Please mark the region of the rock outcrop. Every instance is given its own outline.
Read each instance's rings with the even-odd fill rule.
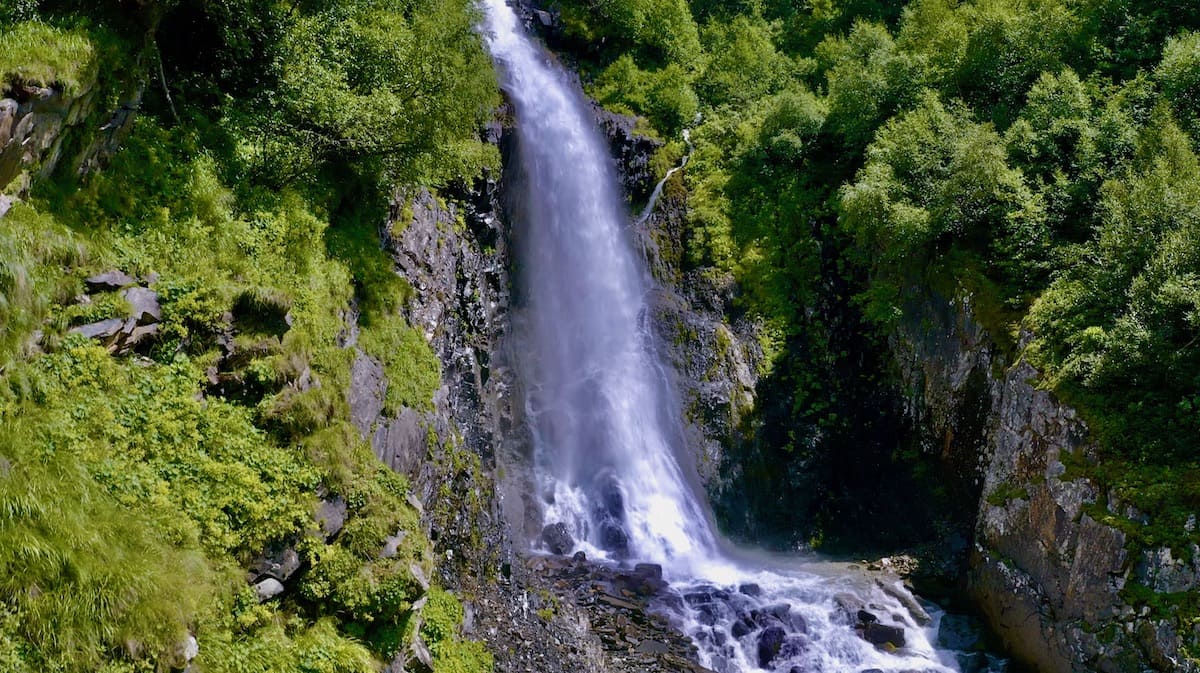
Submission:
[[[1107,496],[1080,466],[1096,463],[1099,453],[1078,413],[1038,386],[1039,373],[1025,361],[1008,362],[975,318],[969,297],[951,298],[931,294],[914,303],[891,343],[909,396],[909,412],[921,429],[926,453],[951,466],[965,505],[977,513],[965,587],[1007,648],[1017,657],[1043,673],[1198,670],[1184,649],[1200,644],[1200,633],[1174,613],[1136,605],[1127,589],[1135,585],[1161,595],[1200,591],[1195,565],[1178,561],[1169,548],[1141,549],[1118,528],[1097,520],[1097,511],[1135,522],[1136,513]]]
[[[92,297],[118,291],[128,309],[125,315],[111,317],[97,321],[72,327],[68,332],[101,342],[111,354],[123,355],[138,350],[144,350],[157,339],[162,313],[157,292],[143,285],[138,284],[137,280],[118,270],[112,270],[84,279],[90,294],[79,296],[78,303],[86,305],[92,303]]]
[[[110,94],[95,82],[91,82],[78,94],[69,95],[56,88],[25,86],[6,91],[0,90],[0,192],[23,194],[34,180],[49,176],[65,162],[76,172],[88,172],[102,163],[117,149],[129,130],[142,98],[145,81],[130,81],[117,95],[120,101],[115,109],[110,110],[100,107],[106,104]],[[81,129],[82,142],[68,143],[68,137],[74,129]],[[99,129],[98,133],[88,126],[92,124]]]

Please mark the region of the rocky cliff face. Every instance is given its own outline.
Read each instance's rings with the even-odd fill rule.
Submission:
[[[97,167],[117,149],[130,128],[144,91],[145,81],[133,80],[106,87],[92,81],[78,94],[70,95],[53,88],[22,86],[0,93],[0,215],[9,208],[12,196],[24,193],[35,179],[48,177],[65,162],[74,171],[85,173]],[[107,106],[110,97],[108,88],[117,88],[118,105],[110,110]]]
[[[349,396],[353,421],[383,462],[410,477],[425,524],[437,551],[439,582],[465,597],[465,636],[485,640],[496,657],[497,671],[697,671],[695,647],[647,608],[651,597],[621,592],[621,587],[640,586],[638,578],[589,564],[586,559],[549,559],[527,554],[541,529],[521,418],[519,383],[511,372],[507,333],[512,305],[507,219],[504,211],[503,177],[435,194],[423,189],[401,189],[396,193],[390,218],[381,229],[384,246],[413,290],[404,308],[409,323],[422,330],[442,363],[442,383],[430,412],[404,408],[391,417],[384,410],[387,379],[383,366],[357,347],[356,315],[347,316],[346,347],[356,350]],[[650,141],[632,134],[632,123],[611,119],[604,125],[627,180],[647,164]],[[688,300],[668,289],[662,292],[669,314],[683,323],[696,323]],[[393,667],[420,659],[418,651],[399,657]],[[505,147],[504,128],[492,128],[493,140]],[[699,353],[705,344],[687,344]]]
[[[735,317],[734,300],[738,289],[732,276],[710,268],[688,268],[683,259],[684,230],[688,197],[679,172],[665,179],[656,201],[650,203],[645,217],[635,222],[634,239],[658,285],[651,299],[659,341],[672,368],[685,419],[688,447],[704,488],[708,491],[711,501],[732,484],[737,466],[729,464],[727,448],[747,440],[750,430],[743,424],[753,410],[763,353],[758,338],[759,325],[747,317]],[[653,192],[648,173],[644,173],[641,186],[626,186],[633,193],[649,194]],[[646,145],[636,137],[616,144],[635,147]],[[616,156],[636,155],[635,151],[616,152]],[[610,139],[624,137],[610,131]],[[649,161],[633,162],[634,166],[643,166]]]
[[[1107,496],[1087,474],[1086,466],[1098,460],[1098,452],[1077,412],[1037,386],[1039,373],[1025,361],[1007,362],[975,319],[968,295],[955,298],[926,295],[891,341],[909,397],[909,413],[921,428],[924,450],[952,468],[964,505],[976,514],[966,589],[1013,655],[1046,673],[1198,670],[1186,652],[1200,641],[1200,629],[1169,609],[1157,610],[1134,598],[1129,589],[1137,586],[1159,596],[1200,591],[1197,549],[1186,562],[1169,548],[1141,549],[1118,528],[1098,521],[1100,511],[1138,525],[1139,513]]]

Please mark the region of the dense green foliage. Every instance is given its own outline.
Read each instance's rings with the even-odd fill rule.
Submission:
[[[434,562],[403,477],[382,466],[350,422],[346,394],[355,351],[341,344],[356,299],[364,351],[380,359],[389,378],[387,408],[429,408],[440,379],[438,360],[420,332],[406,325],[401,310],[410,293],[381,247],[379,233],[393,184],[438,185],[496,163],[495,149],[478,141],[478,130],[498,101],[490,64],[471,28],[477,17],[468,3],[449,0],[303,2],[255,0],[84,3],[45,0],[0,9],[0,95],[31,84],[95,96],[98,116],[139,78],[152,81],[132,131],[105,169],[82,177],[66,161],[0,220],[0,563],[0,669],[17,673],[95,671],[128,673],[179,668],[189,632],[201,643],[196,664],[209,672],[375,672],[417,633],[414,608]],[[156,290],[163,312],[153,344],[123,356],[68,331],[76,325],[127,315],[130,305],[115,292],[84,294],[84,277],[113,267],[137,276]],[[481,645],[458,638],[461,609],[436,608],[436,629],[421,628],[441,670],[476,673],[492,667]],[[256,557],[283,544],[297,548],[305,564],[282,597],[260,604],[244,573]],[[322,499],[346,503],[345,526],[328,540],[313,518]],[[89,119],[64,134],[64,156],[87,144],[104,120]],[[457,602],[435,587],[429,606]]]
[[[741,307],[765,319],[786,346],[773,364],[757,413],[756,442],[736,457],[749,477],[776,485],[736,495],[727,515],[749,509],[767,534],[794,529],[797,517],[828,544],[843,530],[851,540],[902,543],[925,533],[884,513],[915,478],[938,497],[940,482],[909,450],[895,451],[900,401],[894,391],[885,341],[927,319],[928,295],[971,296],[975,313],[1010,358],[1025,357],[1043,370],[1045,384],[1080,408],[1104,450],[1107,469],[1093,473],[1107,487],[1170,522],[1200,504],[1192,476],[1200,472],[1200,260],[1197,243],[1196,153],[1200,136],[1200,10],[1195,3],[1092,0],[916,0],[906,3],[839,0],[805,3],[695,1],[675,37],[699,36],[700,52],[651,50],[644,41],[583,44],[622,25],[603,4],[557,0],[567,24],[559,42],[579,58],[597,96],[607,105],[644,114],[665,138],[694,123],[695,154],[684,178],[688,191],[687,259],[734,273],[745,291]],[[1168,466],[1177,473],[1170,497],[1133,487]],[[621,16],[652,11],[652,2]]]

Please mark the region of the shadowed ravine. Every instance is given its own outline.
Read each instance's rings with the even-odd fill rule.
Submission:
[[[730,549],[718,534],[686,460],[680,408],[650,327],[647,294],[653,283],[627,237],[629,216],[605,146],[584,102],[571,81],[525,33],[515,13],[501,0],[485,0],[487,41],[516,112],[520,182],[513,228],[522,280],[523,312],[520,322],[520,371],[527,394],[525,405],[534,446],[535,470],[545,523],[563,522],[588,556],[616,561],[660,563],[673,591],[660,604],[699,645],[703,664],[720,671],[945,671],[960,671],[953,652],[935,650],[929,642],[938,626],[897,582],[894,586],[836,564],[759,561]]]

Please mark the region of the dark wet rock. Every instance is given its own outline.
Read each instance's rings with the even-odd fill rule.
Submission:
[[[730,600],[730,594],[726,591],[713,587],[701,587],[684,594],[684,600],[690,605],[697,605]]]
[[[629,550],[629,542],[628,535],[623,526],[618,523],[611,520],[606,520],[600,525],[599,540],[601,547],[613,554],[614,558],[627,558]]]
[[[792,612],[790,606],[785,603],[779,603],[750,611],[750,619],[759,626],[764,627],[774,624],[784,625],[791,630],[803,633],[807,631],[807,625],[800,615]]]
[[[642,597],[648,597],[656,595],[669,586],[663,578],[662,568],[659,564],[638,563],[631,572],[618,574],[614,581],[614,585],[620,589]]]
[[[877,579],[876,583],[886,594],[899,602],[905,607],[913,621],[920,626],[929,626],[932,622],[932,618],[924,608],[910,592],[896,585],[900,583]]]
[[[756,648],[758,665],[762,668],[767,668],[779,654],[787,635],[784,629],[778,626],[772,626],[763,630],[758,637]]]
[[[990,663],[986,655],[980,652],[974,652],[964,653],[960,652],[955,655],[955,660],[959,667],[961,673],[988,673],[990,667]]]
[[[654,176],[650,164],[650,160],[657,149],[662,146],[663,142],[637,131],[637,117],[624,115],[606,110],[597,105],[593,105],[593,113],[609,143],[610,149],[619,169],[619,176],[625,191],[637,202],[642,202],[649,196],[654,184]]]
[[[857,618],[860,623],[866,624],[876,622],[878,621],[878,617],[875,615],[865,610],[860,609],[857,613]]]
[[[785,660],[791,658],[797,657],[803,654],[809,649],[810,643],[808,637],[802,634],[789,634],[785,639],[779,651],[778,657]]]
[[[733,637],[739,639],[749,634],[755,630],[755,626],[745,619],[737,619],[732,625],[730,631]]]
[[[951,614],[944,614],[940,621],[936,641],[936,646],[947,649],[966,651],[976,649],[980,642],[982,635],[982,625],[976,619],[966,616]]]
[[[739,592],[747,596],[756,597],[760,596],[762,592],[761,587],[757,584],[751,583],[747,583],[739,586],[738,588]]]
[[[558,555],[565,555],[570,553],[575,547],[575,542],[565,524],[561,522],[555,522],[544,527],[540,535],[540,539],[545,548],[552,553]]]
[[[864,624],[860,630],[860,634],[864,640],[878,646],[889,645],[896,648],[903,647],[906,641],[904,629],[900,627],[883,624],[877,621]]]
[[[87,291],[92,294],[103,292],[110,292],[122,289],[137,283],[136,279],[121,271],[117,270],[111,270],[88,277],[84,281]]]

